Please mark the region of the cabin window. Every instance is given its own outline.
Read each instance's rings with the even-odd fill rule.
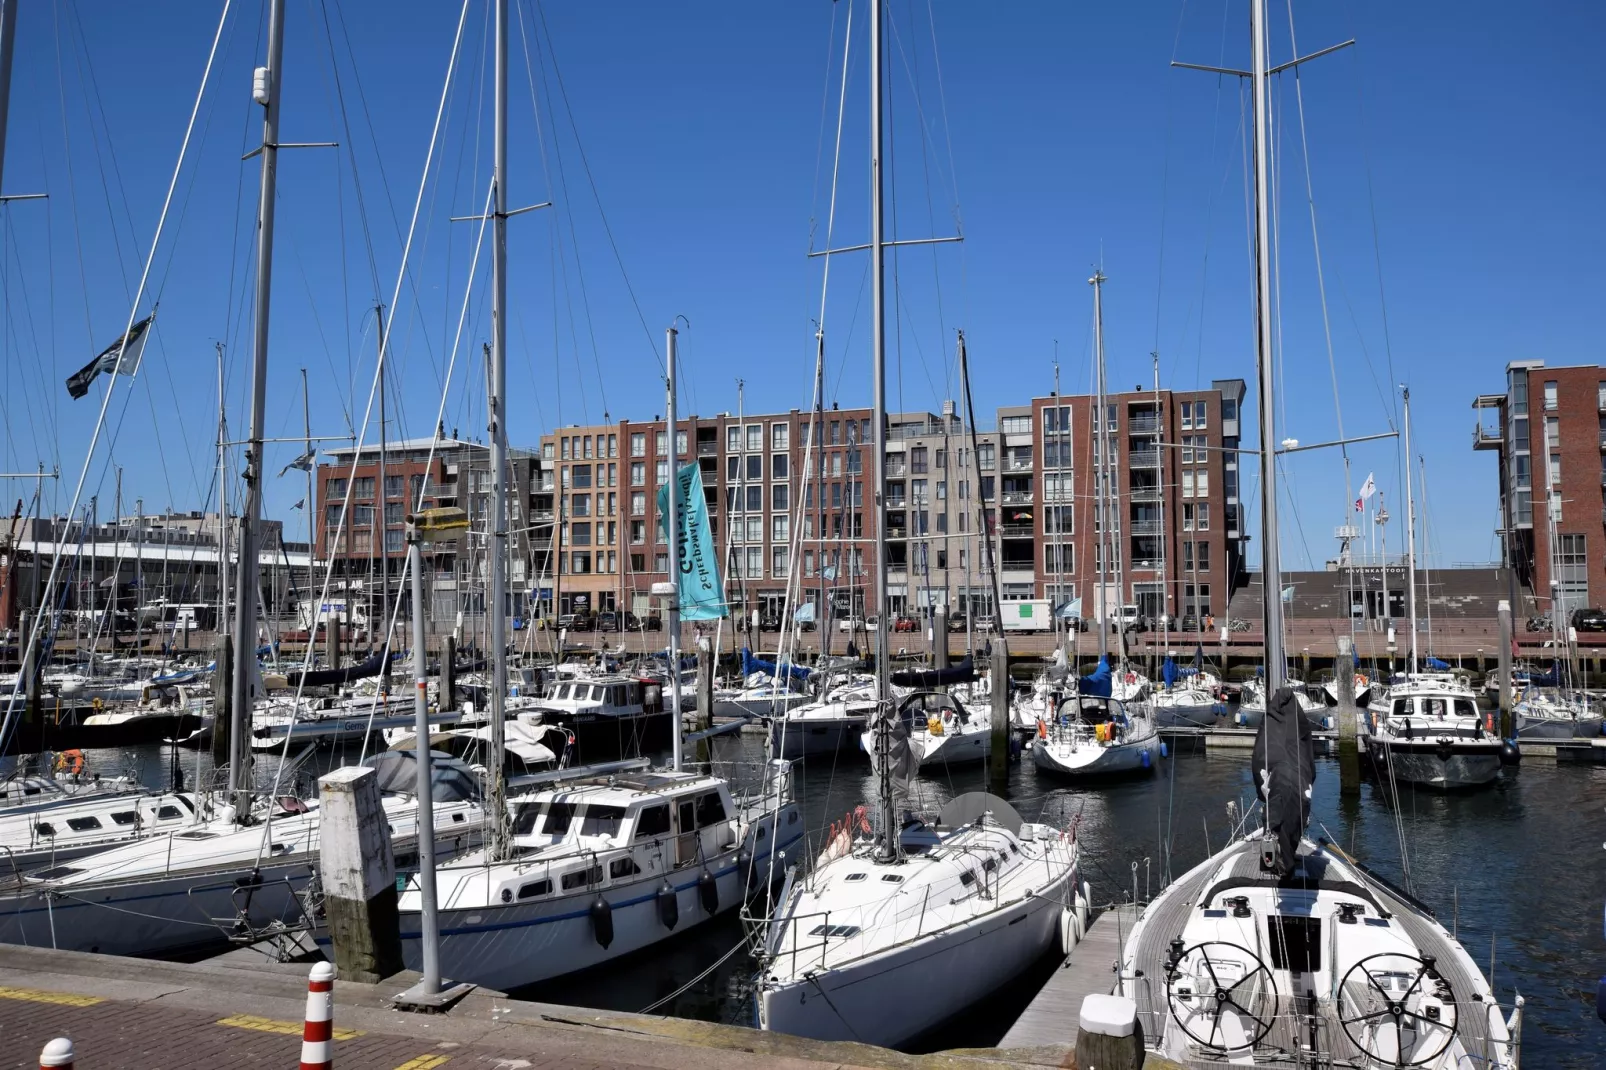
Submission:
[[[960,874],[960,880],[961,884],[967,887],[971,885],[975,882],[975,876],[972,871],[966,870]]]
[[[121,812],[116,812],[111,815],[113,821],[116,825],[123,826],[129,826],[137,824],[137,814],[133,811],[125,811]]]
[[[80,868],[68,866],[61,866],[32,873],[30,876],[38,879],[49,880],[59,879],[82,872]]]
[[[639,865],[629,856],[611,861],[609,865],[609,877],[616,880],[633,876],[641,872]]]
[[[69,818],[67,823],[73,831],[83,832],[101,829],[102,825],[98,818],[91,816],[85,817]]]
[[[698,797],[696,805],[697,825],[701,828],[720,823],[726,820],[726,815],[724,803],[719,793],[715,791],[706,793]]]
[[[861,930],[859,926],[841,925],[829,925],[821,924],[812,929],[809,935],[816,936],[823,936],[829,938],[847,938],[858,935]]]
[[[1412,712],[1412,700],[1408,698],[1394,699],[1392,714],[1396,716],[1409,716]]]
[[[669,808],[666,803],[643,808],[638,815],[635,828],[635,835],[638,840],[668,834],[670,830],[670,819]]]
[[[35,829],[37,835],[45,837],[53,837],[57,834],[53,823],[41,821],[36,824]]]
[[[1315,973],[1321,969],[1321,919],[1304,916],[1268,915],[1269,942],[1273,968],[1281,970],[1288,970],[1295,973]]]
[[[552,891],[552,883],[550,879],[545,879],[525,884],[520,887],[517,894],[519,901],[547,894]]]
[[[563,875],[561,881],[563,890],[567,891],[584,886],[601,883],[602,879],[602,870],[600,865],[594,865],[586,869],[572,872]]]
[[[158,820],[172,820],[180,818],[182,816],[181,812],[177,806],[169,805],[163,805],[158,808],[156,816]]]
[[[552,802],[544,806],[545,820],[542,826],[542,832],[551,835],[563,835],[567,833],[574,818],[576,807],[574,803],[560,802]]]
[[[881,877],[882,882],[896,884],[902,883],[904,879],[902,875],[894,874],[886,874]]]
[[[985,873],[986,872],[990,873],[997,869],[997,858],[988,857],[983,863],[982,867]]]
[[[1457,717],[1477,719],[1477,711],[1474,703],[1471,699],[1458,698],[1454,700],[1454,712]]]
[[[513,828],[514,835],[527,835],[534,832],[537,819],[541,811],[540,804],[526,803],[516,806]]]
[[[619,833],[625,811],[623,807],[604,805],[590,805],[585,808],[581,831],[582,836],[599,835],[615,836]]]
[[[863,881],[867,879],[868,874],[864,872],[855,872],[847,875],[844,879],[845,882],[854,882]]]
[[[621,685],[616,685],[609,688],[609,701],[611,705],[618,707],[626,705],[626,689]]]

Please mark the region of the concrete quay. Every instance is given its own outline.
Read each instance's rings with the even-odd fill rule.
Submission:
[[[72,1039],[82,1070],[191,1070],[294,1065],[300,1053],[309,965],[274,963],[254,954],[236,953],[207,963],[184,964],[0,945],[0,1067],[35,1067],[42,1048],[56,1036]],[[376,984],[335,982],[334,1066],[367,1070],[423,1070],[492,1067],[537,1070],[744,1070],[761,1067],[783,1070],[862,1067],[874,1070],[964,1070],[1041,1065],[1042,1054],[981,1049],[914,1056],[861,1044],[819,1042],[735,1026],[520,1001],[478,989],[442,1015],[420,1015],[393,1010],[389,1002],[417,978],[405,973]]]

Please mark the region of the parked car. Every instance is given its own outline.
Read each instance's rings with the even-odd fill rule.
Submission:
[[[777,614],[770,613],[760,614],[758,627],[760,632],[779,632],[781,629],[781,617]]]
[[[617,613],[608,610],[597,615],[596,622],[596,630],[603,632],[615,632],[620,630],[621,622]]]
[[[1606,612],[1599,608],[1580,608],[1574,610],[1570,619],[1571,626],[1578,632],[1606,632]]]
[[[863,617],[852,615],[841,617],[838,623],[839,630],[845,632],[857,631],[867,627],[867,621]]]
[[[920,630],[920,623],[917,618],[907,615],[900,615],[894,619],[893,631],[901,633],[912,633]]]
[[[661,631],[663,626],[661,618],[656,615],[650,615],[644,618],[628,612],[623,614],[624,630],[631,631]]]
[[[983,614],[977,616],[975,620],[975,631],[984,633],[996,631],[996,621],[992,614]]]
[[[948,619],[948,629],[950,633],[965,632],[967,625],[967,619],[964,613],[958,613],[951,615]]]

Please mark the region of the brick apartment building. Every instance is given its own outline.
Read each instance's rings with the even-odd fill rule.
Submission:
[[[1537,359],[1508,363],[1504,393],[1477,396],[1473,404],[1478,417],[1472,448],[1497,453],[1501,527],[1506,558],[1514,571],[1519,597],[1531,600],[1529,605],[1512,607],[1521,616],[1532,606],[1541,614],[1557,612],[1566,617],[1575,608],[1606,605],[1606,525],[1606,368],[1595,366],[1547,367]]]
[[[1239,498],[1240,411],[1246,389],[1243,380],[1216,380],[1208,390],[1107,392],[1104,440],[1108,443],[1107,504],[1111,536],[1100,540],[1101,523],[1097,513],[1094,446],[1099,424],[1092,395],[1035,397],[1029,405],[999,408],[999,570],[1004,601],[1041,597],[1056,604],[1081,597],[1083,617],[1096,616],[1100,545],[1112,548],[1105,574],[1107,605],[1135,604],[1144,616],[1170,615],[1199,622],[1224,613],[1232,592],[1244,576],[1246,535]]]

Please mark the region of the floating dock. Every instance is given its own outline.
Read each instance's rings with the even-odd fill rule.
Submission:
[[[999,1043],[999,1048],[1012,1055],[1021,1049],[1054,1049],[1061,1057],[1075,1048],[1081,1004],[1086,995],[1107,994],[1113,990],[1115,971],[1124,941],[1137,918],[1136,906],[1125,904],[1106,910],[1094,919],[1084,936]],[[1063,1065],[1051,1052],[1046,1052],[1051,1065]]]

